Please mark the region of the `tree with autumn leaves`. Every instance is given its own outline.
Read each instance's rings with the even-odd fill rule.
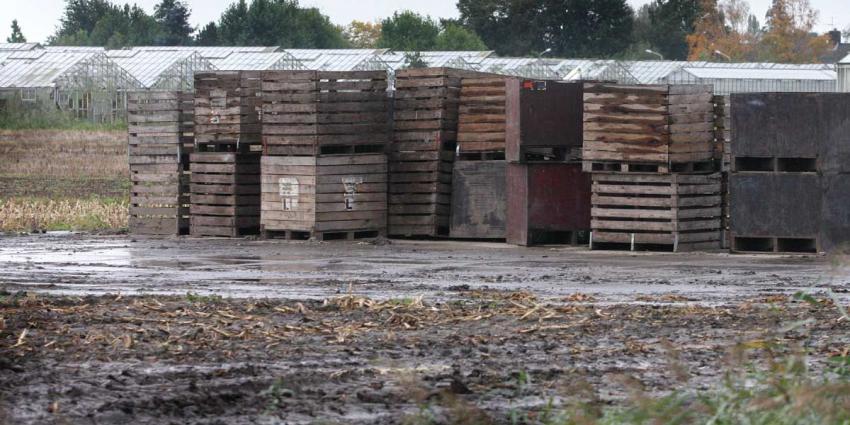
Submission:
[[[764,28],[759,28],[749,11],[749,6],[741,0],[701,0],[702,14],[695,24],[694,32],[686,37],[689,50],[688,60],[755,61],[763,61],[789,63],[799,63],[816,62],[830,47],[829,37],[813,35],[812,31],[817,21],[818,12],[812,8],[808,0],[774,0],[767,14]]]

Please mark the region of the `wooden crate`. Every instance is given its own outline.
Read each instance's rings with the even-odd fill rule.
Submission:
[[[460,160],[455,162],[452,183],[451,220],[450,237],[455,238],[492,239],[504,239],[506,226],[506,172],[507,164],[504,160],[486,161],[464,161]]]
[[[384,153],[374,154],[361,154],[306,156],[263,156],[262,161],[262,212],[261,223],[263,234],[270,237],[280,234],[289,239],[350,239],[385,235],[387,223],[387,158]]]
[[[714,145],[714,106],[711,86],[697,85],[626,85],[590,83],[584,85],[584,143],[581,156],[585,164],[585,171],[660,172],[692,172],[713,171]]]
[[[195,152],[190,157],[192,173],[190,190],[191,194],[191,236],[212,236],[235,237],[258,233],[260,221],[260,153],[247,151],[240,152]]]
[[[185,234],[189,231],[188,206],[188,155],[192,151],[193,111],[191,93],[173,92],[129,92],[128,97],[128,145],[131,188],[130,193],[129,230],[131,234],[164,236]]]
[[[469,154],[490,153],[499,153],[504,155],[506,134],[506,82],[509,77],[493,77],[471,77],[463,78],[461,84],[457,139],[459,153],[462,157]]]
[[[720,248],[721,213],[721,177],[719,173],[699,175],[691,174],[593,173],[592,178],[591,220],[592,234],[591,247],[599,247],[603,244],[623,244],[630,247],[663,245],[675,251],[681,251]]]
[[[315,155],[325,153],[383,152],[391,137],[387,74],[385,71],[349,71],[341,72],[319,71],[267,71],[262,74],[263,106],[263,146],[265,155]]]
[[[217,71],[213,72],[199,72],[195,74],[195,137],[198,144],[261,144],[261,118],[262,111],[261,86],[261,73],[257,71]]]
[[[445,68],[404,69],[396,74],[394,104],[394,133],[389,155],[389,234],[396,236],[448,236],[450,223],[451,181],[452,166],[455,156],[459,97],[462,77],[475,75],[467,71]]]

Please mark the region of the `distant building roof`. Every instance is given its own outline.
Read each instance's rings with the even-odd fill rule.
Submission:
[[[837,76],[835,71],[803,69],[759,69],[737,68],[701,68],[683,67],[682,71],[687,72],[698,78],[711,79],[732,79],[777,80],[835,80]]]

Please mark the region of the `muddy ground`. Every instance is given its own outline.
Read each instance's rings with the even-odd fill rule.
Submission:
[[[828,291],[847,304],[850,281],[843,257],[600,252],[574,247],[517,248],[489,243],[387,241],[324,243],[238,240],[140,239],[119,236],[43,235],[0,238],[0,423],[153,423],[438,423],[461,417],[473,423],[510,423],[512,418],[537,419],[550,401],[560,407],[580,400],[619,404],[637,389],[658,394],[680,388],[692,391],[715,386],[725,373],[743,364],[736,347],[755,357],[766,355],[764,347],[805,348],[816,371],[823,368],[825,359],[850,349],[850,324],[841,320]],[[807,291],[820,301],[800,301],[793,293]],[[814,319],[791,330],[788,324]]]

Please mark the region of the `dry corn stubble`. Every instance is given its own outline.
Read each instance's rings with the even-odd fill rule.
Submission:
[[[124,200],[118,200],[97,198],[83,199],[67,199],[57,200],[42,198],[10,198],[0,200],[0,231],[68,230],[97,230],[126,228],[128,221],[128,203]]]

